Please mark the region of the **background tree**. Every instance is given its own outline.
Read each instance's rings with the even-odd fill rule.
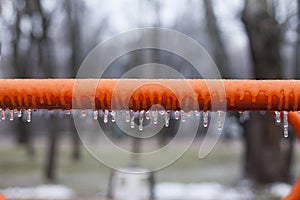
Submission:
[[[292,149],[293,149],[292,141],[292,137],[282,140],[282,130],[280,126],[274,126],[274,118],[273,113],[269,113],[261,114],[257,112],[253,112],[249,121],[245,123],[244,127],[245,135],[244,135],[246,150],[244,160],[245,158],[245,165],[244,172],[246,177],[259,183],[282,182],[286,182],[290,180],[290,173]],[[246,2],[242,16],[246,31],[248,37],[255,78],[260,79],[278,79],[282,78],[282,72],[281,68],[282,58],[280,53],[282,37],[282,30],[275,16],[276,12],[272,7],[275,1],[259,0],[246,0]]]

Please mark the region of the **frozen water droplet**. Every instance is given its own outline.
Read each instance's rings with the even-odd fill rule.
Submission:
[[[148,121],[150,118],[150,111],[149,110],[145,112],[145,117]]]
[[[86,110],[82,110],[81,113],[82,117],[86,117],[87,113],[87,111]]]
[[[165,113],[165,111],[163,110],[159,110],[159,114],[162,115],[166,114]]]
[[[127,110],[125,112],[125,120],[128,124],[130,121],[130,112],[131,111]]]
[[[223,123],[222,119],[223,111],[217,111],[218,117],[218,129],[221,130],[222,130],[223,124],[221,123]]]
[[[280,111],[275,111],[275,123],[276,125],[280,125],[281,121]]]
[[[26,111],[27,117],[27,122],[31,122],[31,109],[27,109]]]
[[[244,123],[250,119],[250,112],[248,111],[239,111],[240,116],[239,121],[242,123]]]
[[[190,111],[186,113],[187,118],[188,117],[191,117],[191,111]]]
[[[22,116],[22,110],[18,110],[17,115],[20,119]]]
[[[10,121],[13,121],[14,119],[14,111],[12,110],[10,110]]]
[[[108,118],[109,112],[107,109],[105,109],[104,114],[103,122],[106,123],[108,122]]]
[[[209,115],[208,111],[204,111],[206,112],[203,112],[203,127],[206,127],[204,128],[208,127],[208,113]]]
[[[144,114],[144,110],[142,110],[141,112],[140,110],[139,117],[139,131],[142,131],[143,129]]]
[[[93,113],[93,119],[97,120],[98,118],[98,111],[96,109]]]
[[[170,111],[166,111],[165,116],[165,127],[169,127],[170,113]]]
[[[180,114],[178,110],[176,110],[174,114],[175,115],[175,119],[178,120],[180,116]]]
[[[194,113],[196,117],[199,117],[200,116],[200,112],[196,110],[195,109]]]
[[[181,113],[181,122],[186,122],[186,112],[182,110]]]
[[[71,110],[66,110],[66,115],[71,115]]]
[[[5,120],[6,118],[6,111],[1,109],[1,120]]]
[[[111,113],[112,118],[111,121],[114,122],[116,121],[116,111],[112,110]]]
[[[153,123],[156,124],[158,123],[158,111],[157,110],[153,110],[155,111],[151,111],[153,112],[151,113],[153,118]]]
[[[133,129],[135,126],[135,121],[134,123],[135,116],[133,111],[131,109],[130,114],[130,127]]]
[[[283,123],[284,133],[284,137],[287,138],[288,136],[288,113],[289,112],[285,111],[283,113]]]

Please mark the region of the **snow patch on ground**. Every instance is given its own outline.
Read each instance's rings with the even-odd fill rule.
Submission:
[[[43,185],[35,187],[29,188],[15,187],[11,187],[6,189],[0,190],[0,193],[3,193],[7,198],[12,199],[74,199],[76,195],[75,196],[75,192],[71,189],[61,185]]]
[[[291,189],[291,185],[289,185],[285,183],[275,183],[277,184],[273,184],[270,188],[270,190],[269,188],[271,194],[277,197],[283,197],[289,194],[289,193]]]
[[[244,200],[253,199],[253,193],[247,189],[239,188],[228,188],[218,183],[193,183],[189,184],[175,183],[165,182],[167,183],[161,183],[157,184],[155,188],[155,192],[157,200],[215,200],[219,199],[226,200]]]

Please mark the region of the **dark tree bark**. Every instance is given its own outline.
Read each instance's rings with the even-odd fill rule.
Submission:
[[[231,77],[231,73],[229,67],[229,62],[225,47],[222,40],[219,28],[217,22],[216,16],[215,16],[211,0],[204,0],[204,4],[206,13],[206,22],[208,30],[208,34],[210,38],[210,43],[212,44],[213,50],[213,57],[216,64],[223,78],[229,78]]]
[[[67,12],[67,16],[66,20],[68,29],[68,38],[71,50],[71,57],[69,63],[69,72],[71,77],[75,78],[78,70],[80,66],[80,46],[79,41],[80,37],[79,22],[78,14],[79,4],[78,0],[70,1],[66,0],[68,1],[65,1],[65,8]],[[77,161],[79,160],[81,156],[80,151],[80,139],[76,130],[75,123],[74,125],[73,119],[69,120],[71,135],[73,143],[73,148],[72,157],[73,161]]]
[[[300,77],[300,0],[297,0],[298,11],[297,15],[298,13],[297,35],[297,41],[295,45],[295,73],[296,77],[295,78],[299,79]]]
[[[273,113],[260,114],[258,113],[251,113],[251,119],[244,124],[245,130],[245,137],[244,137],[246,146],[245,155],[245,177],[258,183],[287,182],[290,178],[290,172],[292,149],[292,136],[287,139],[282,139],[282,130],[280,126],[275,126]],[[276,79],[281,78],[281,56],[280,58],[281,35],[280,26],[273,15],[269,13],[268,8],[267,0],[246,0],[246,4],[243,13],[242,19],[245,25],[246,32],[248,36],[252,59],[255,77],[258,79]]]

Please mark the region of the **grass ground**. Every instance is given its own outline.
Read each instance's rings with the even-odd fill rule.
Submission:
[[[198,153],[200,144],[197,140],[182,157],[170,166],[156,172],[155,176],[156,182],[181,182],[185,183],[196,182],[217,182],[229,186],[234,185],[240,180],[242,172],[242,158],[243,148],[241,142],[219,142],[211,153],[203,160],[198,159]],[[109,177],[111,170],[107,167],[101,164],[96,160],[82,147],[82,158],[78,163],[71,160],[71,149],[67,140],[61,140],[58,153],[57,180],[53,183],[65,185],[73,189],[81,196],[86,197],[105,196],[107,188]],[[17,147],[8,139],[1,140],[0,151],[0,188],[5,188],[15,186],[34,186],[42,184],[47,184],[43,177],[44,171],[45,157],[47,150],[44,144],[45,139],[39,139],[35,141],[36,155],[34,158],[29,158],[23,148]],[[297,147],[296,160],[300,161],[300,151]],[[120,159],[118,155],[111,153],[111,159]],[[296,162],[295,168],[299,170],[299,162]],[[179,142],[178,146],[182,145]],[[108,153],[110,152],[107,146]]]

